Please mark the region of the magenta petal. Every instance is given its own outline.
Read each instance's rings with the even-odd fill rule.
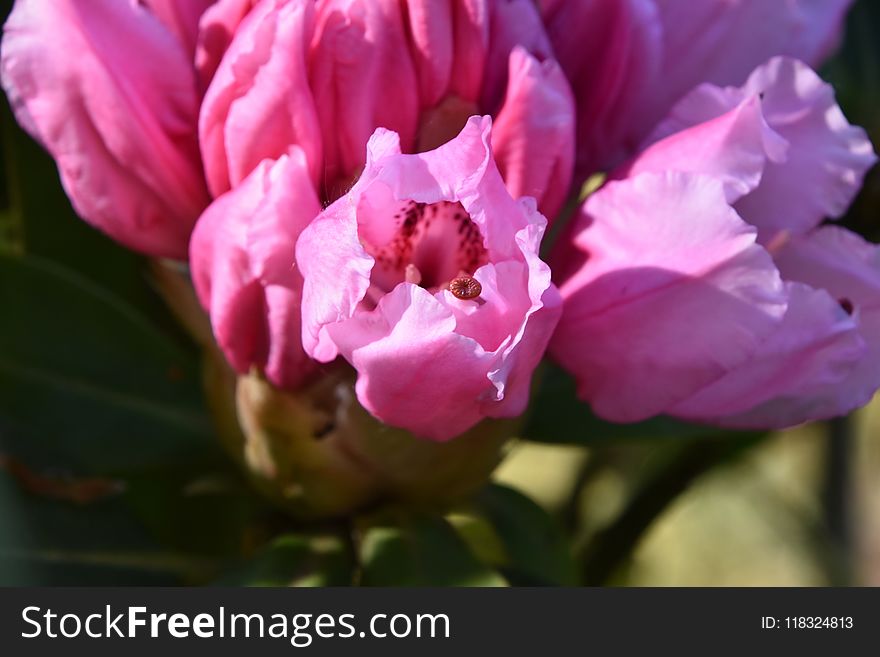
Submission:
[[[311,4],[289,0],[267,0],[258,5],[242,22],[205,95],[199,120],[199,136],[210,191],[216,196],[239,184],[263,159],[280,157],[292,144],[300,146],[305,151],[313,181],[319,182],[322,148],[317,114],[308,83],[306,53],[314,18]]]
[[[199,22],[202,15],[208,7],[214,4],[215,0],[139,0],[144,4],[161,20],[178,39],[187,51],[190,61],[194,58],[198,38]]]
[[[559,66],[551,60],[541,64],[523,49],[518,47],[511,52],[509,80],[506,99],[495,121],[492,138],[496,161],[511,195],[515,197],[531,196],[537,199],[539,210],[549,218],[555,217],[568,195],[573,173],[575,129],[574,103],[569,86]]]
[[[216,0],[201,16],[195,54],[195,64],[202,89],[206,89],[210,83],[219,66],[223,56],[231,43],[235,33],[242,21],[258,0]]]
[[[552,49],[539,13],[532,0],[509,0],[501,1],[493,0],[488,3],[490,15],[490,36],[485,65],[485,75],[480,96],[481,107],[492,113],[499,107],[504,97],[505,90],[508,86],[508,70],[511,53],[515,48],[521,48],[541,62],[552,58]]]
[[[154,255],[184,258],[193,223],[208,202],[194,132],[198,102],[194,72],[184,50],[167,29],[145,9],[132,2],[113,0],[60,0],[51,4],[38,0],[19,0],[5,25],[2,49],[2,81],[20,124],[46,147],[58,164],[62,182],[79,215],[127,246]]]
[[[764,341],[750,360],[672,409],[671,414],[693,420],[707,421],[718,425],[742,428],[780,428],[844,414],[865,404],[874,392],[864,390],[858,377],[853,376],[867,350],[856,323],[827,292],[797,283],[789,283],[789,308],[779,327]],[[878,375],[875,386],[880,384]]]
[[[409,31],[413,45],[412,52],[423,106],[432,107],[442,99],[448,89],[452,72],[454,52],[454,41],[453,4],[445,2],[440,3],[429,0],[407,0],[406,4]]]
[[[661,61],[662,37],[658,15],[653,0],[623,0],[611,2],[583,2],[579,0],[557,0],[542,3],[547,28],[556,56],[571,82],[577,104],[577,128],[578,171],[584,175],[615,165],[628,154],[632,144],[624,143],[632,118],[646,86],[654,81]]]
[[[293,388],[312,372],[314,365],[303,351],[300,338],[302,279],[294,264],[295,244],[300,232],[321,210],[309,176],[304,154],[295,148],[275,162],[264,161],[239,185],[216,200],[200,218],[193,235],[190,258],[193,281],[202,303],[209,312],[217,341],[230,363],[241,373],[253,367],[262,368],[268,379],[280,387]]]
[[[458,0],[452,3],[453,23],[453,31],[455,43],[453,63],[449,89],[450,93],[467,102],[475,103],[479,102],[484,76],[490,31],[489,0]]]
[[[579,395],[591,404],[598,415],[613,421],[638,421],[666,411],[751,357],[765,338],[776,328],[786,309],[786,295],[778,273],[766,251],[755,244],[755,233],[727,204],[721,182],[714,179],[685,173],[648,174],[609,184],[588,198],[576,220],[572,245],[553,260],[554,269],[567,275],[560,285],[565,309],[550,350],[556,360],[577,377]]]
[[[309,52],[309,78],[318,110],[325,161],[322,179],[331,190],[346,188],[363,166],[364,149],[375,128],[380,126],[398,133],[405,150],[410,150],[415,140],[420,106],[415,66],[410,54],[399,0],[376,0],[366,3],[349,0],[328,0],[318,4],[316,25]]]

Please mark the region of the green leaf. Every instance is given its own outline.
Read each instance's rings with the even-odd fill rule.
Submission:
[[[291,535],[279,537],[249,562],[222,578],[217,584],[231,586],[343,586],[352,584],[353,560],[342,539],[338,536],[326,534],[318,535]]]
[[[404,519],[395,524],[381,524],[369,527],[364,531],[360,541],[359,554],[362,571],[362,584],[372,586],[506,586],[506,581],[498,572],[479,562],[450,524],[442,518],[426,516]]]
[[[3,540],[0,544],[0,583],[143,583],[148,582],[209,581],[228,560],[242,557],[252,525],[266,509],[254,499],[213,438],[211,422],[202,401],[199,370],[195,357],[126,303],[79,276],[56,265],[27,257],[0,256],[0,303],[6,320],[0,328],[0,459],[0,482],[6,489],[0,508]],[[74,483],[98,476],[118,482],[120,493],[80,506],[57,491],[69,480]]]
[[[576,395],[576,386],[572,377],[554,364],[545,363],[539,376],[539,386],[531,404],[532,411],[520,436],[531,441],[559,444],[590,445],[610,441],[703,436],[718,433],[717,429],[700,425],[687,423],[663,416],[632,424],[616,424],[602,420],[594,415],[587,404],[579,400]]]
[[[83,506],[43,498],[24,492],[11,478],[0,474],[0,521],[4,527],[0,535],[0,585],[174,585],[200,578],[198,574],[212,566],[206,560],[168,550],[152,539],[126,506],[124,497],[114,497]]]
[[[213,440],[210,421],[202,402],[199,373],[195,358],[128,305],[79,276],[50,263],[27,258],[0,255],[0,302],[5,318],[0,333],[0,448],[31,464],[64,465],[86,473],[136,471],[172,463],[219,461],[219,451]]]
[[[493,527],[504,548],[505,558],[502,563],[497,564],[512,583],[523,585],[577,585],[577,569],[564,534],[553,518],[534,502],[523,494],[511,488],[492,484],[482,492],[476,503],[478,512],[486,517]]]

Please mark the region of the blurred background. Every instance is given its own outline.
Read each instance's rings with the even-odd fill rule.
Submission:
[[[770,434],[723,434],[662,419],[626,427],[606,425],[569,402],[571,382],[553,367],[546,369],[534,415],[496,473],[496,483],[473,505],[434,519],[372,533],[351,521],[299,528],[260,501],[217,445],[201,391],[200,353],[163,304],[149,263],[109,241],[76,218],[58,182],[54,164],[16,125],[3,98],[0,174],[0,584],[350,583],[583,584],[665,586],[779,586],[880,585],[880,399],[851,417]],[[850,14],[846,39],[836,57],[823,70],[851,122],[864,126],[880,145],[880,3],[859,0]],[[880,170],[874,169],[844,224],[880,243]],[[437,562],[448,565],[446,580],[437,580]],[[491,533],[481,519],[491,518]]]

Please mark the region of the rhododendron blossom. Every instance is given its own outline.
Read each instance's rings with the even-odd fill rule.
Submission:
[[[397,134],[379,129],[369,141],[366,168],[350,192],[329,207],[304,230],[297,244],[297,263],[305,280],[303,296],[303,343],[309,355],[326,362],[341,354],[358,370],[357,395],[362,404],[378,418],[425,437],[451,439],[485,417],[508,417],[520,414],[527,404],[531,375],[560,316],[560,299],[538,251],[546,223],[531,199],[514,200],[506,190],[493,159],[490,143],[491,120],[473,117],[458,137],[431,152],[402,156]]]
[[[19,123],[53,155],[69,197],[80,216],[129,248],[154,256],[188,260],[190,279],[225,359],[242,381],[294,397],[321,380],[353,402],[351,381],[361,405],[381,422],[438,442],[453,439],[485,419],[515,417],[528,408],[532,375],[546,352],[577,379],[579,397],[604,419],[630,423],[661,414],[733,427],[775,427],[839,415],[866,403],[880,386],[880,264],[877,246],[828,221],[842,219],[876,158],[866,133],[846,120],[831,88],[813,71],[836,45],[850,0],[60,0],[16,0],[2,40],[2,81]],[[547,265],[539,256],[545,228],[557,227]],[[593,174],[595,184],[586,200],[575,196]]]
[[[580,393],[606,418],[630,422],[661,413],[741,427],[786,426],[800,421],[839,415],[868,402],[880,384],[873,310],[877,298],[871,289],[880,275],[870,248],[858,239],[820,229],[818,235],[832,243],[824,263],[838,270],[833,278],[810,272],[809,260],[817,256],[811,231],[825,218],[843,214],[876,158],[864,131],[848,124],[828,88],[804,63],[779,57],[758,68],[741,88],[700,87],[679,103],[657,130],[654,143],[611,176],[615,179],[588,199],[574,223],[572,243],[564,243],[553,263],[567,307],[552,347],[557,359],[579,377]],[[856,303],[848,289],[863,290],[865,276],[869,286]]]

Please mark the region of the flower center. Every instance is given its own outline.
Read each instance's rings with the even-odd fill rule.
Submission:
[[[487,254],[480,231],[460,203],[447,201],[429,204],[406,201],[393,216],[397,229],[389,241],[379,248],[364,245],[375,261],[371,281],[387,292],[402,281],[419,285],[433,292],[461,279],[472,279],[473,272],[487,262]],[[473,298],[466,295],[458,298]]]

